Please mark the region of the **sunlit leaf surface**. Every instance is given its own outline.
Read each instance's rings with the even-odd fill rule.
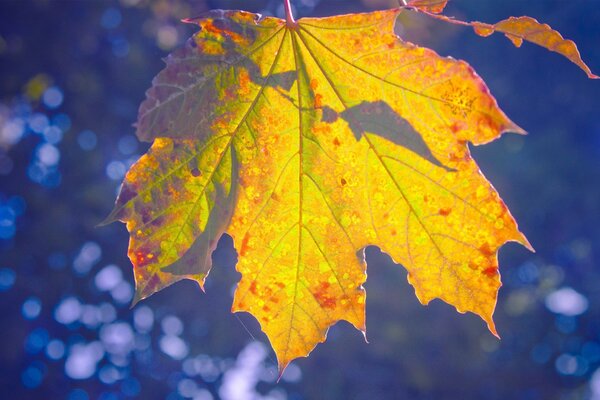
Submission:
[[[140,139],[153,142],[152,149],[129,170],[111,218],[126,222],[131,236],[129,255],[134,265],[138,300],[184,277],[203,283],[210,268],[210,253],[223,232],[232,235],[239,257],[237,268],[242,276],[234,296],[233,311],[246,311],[256,317],[275,350],[281,370],[294,358],[305,356],[326,336],[327,329],[338,320],[347,320],[364,333],[366,267],[362,251],[367,245],[377,245],[408,270],[409,280],[422,304],[438,297],[461,311],[479,314],[495,334],[492,317],[500,284],[497,249],[509,240],[529,246],[500,197],[470,156],[468,144],[485,144],[506,131],[524,132],[502,113],[484,83],[469,65],[402,41],[392,30],[400,9],[377,12],[298,21],[298,26],[288,27],[283,20],[242,12],[214,11],[195,21],[201,30],[167,59],[167,67],[157,76],[140,109],[137,134]]]
[[[496,32],[502,33],[517,47],[521,47],[524,40],[533,43],[563,56],[575,64],[585,72],[589,79],[600,79],[600,77],[594,74],[582,59],[575,43],[571,40],[564,39],[562,35],[548,25],[539,22],[535,19],[527,16],[513,17],[503,20],[494,24],[490,24],[476,21],[468,22],[456,19],[443,15],[438,15],[439,11],[426,7],[414,5],[415,9],[437,19],[447,22],[459,25],[463,25],[472,27],[475,33],[483,37],[487,37]]]
[[[409,0],[406,2],[407,6],[414,7],[421,10],[433,13],[441,13],[447,5],[448,0]]]
[[[524,40],[531,42],[555,52],[559,53],[577,65],[587,74],[589,78],[596,79],[600,78],[591,72],[590,68],[583,62],[574,41],[564,39],[561,34],[554,30],[548,24],[543,24],[530,17],[511,17],[511,18],[501,21],[493,25],[477,22],[472,23],[475,32],[481,36],[488,36],[495,32],[502,32],[516,47],[520,47]]]

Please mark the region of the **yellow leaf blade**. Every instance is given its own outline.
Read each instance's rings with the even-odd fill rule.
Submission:
[[[240,173],[240,195],[229,232],[233,236],[239,255],[237,270],[243,275],[235,294],[232,311],[248,311],[256,317],[275,350],[281,370],[293,359],[307,355],[316,344],[325,340],[327,329],[336,322],[345,319],[364,332],[365,326],[365,292],[361,285],[366,279],[364,261],[356,256],[356,248],[347,238],[311,178],[311,169],[315,161],[315,142],[309,139],[316,114],[308,77],[293,32],[289,32],[282,41],[270,75],[292,69],[296,71],[296,80],[289,93],[283,94],[269,87],[264,90],[262,99],[256,103],[257,116],[248,118],[248,130],[253,132],[259,152],[240,150],[243,168]],[[264,120],[268,113],[270,121],[267,129]]]
[[[404,42],[393,33],[399,9],[378,12],[316,19],[302,19],[289,28],[283,20],[241,12],[213,12],[195,21],[201,29],[184,48],[167,59],[167,67],[159,74],[140,109],[138,136],[143,140],[155,140],[151,149],[128,173],[111,218],[126,222],[131,235],[129,255],[134,265],[139,299],[177,280],[188,277],[202,283],[210,268],[210,254],[222,232],[231,234],[240,258],[236,267],[242,276],[235,293],[232,310],[249,312],[256,317],[275,350],[281,371],[295,358],[306,356],[317,344],[325,340],[329,326],[344,319],[365,333],[365,246],[376,245],[404,266],[421,303],[438,297],[462,311],[480,314],[495,335],[492,316],[500,283],[496,251],[509,240],[529,246],[500,197],[470,156],[468,143],[484,144],[509,131],[524,133],[500,109],[482,80],[466,62],[441,57],[433,51]]]
[[[331,130],[336,133],[351,129],[360,140],[354,158],[365,161],[352,172],[346,163],[345,172],[356,187],[367,188],[366,200],[358,207],[357,193],[343,194],[340,199],[362,224],[354,230],[356,243],[377,245],[409,270],[409,279],[423,304],[439,297],[463,312],[470,311],[480,315],[494,332],[492,316],[500,283],[496,257],[498,247],[510,240],[528,244],[496,192],[483,176],[470,156],[466,141],[485,144],[507,130],[519,130],[500,110],[484,84],[466,63],[440,57],[433,52],[403,42],[392,34],[380,35],[378,41],[365,41],[353,30],[331,31],[336,22],[332,18],[325,21],[322,31],[313,21],[298,33],[307,47],[327,51],[332,56],[314,55],[315,79],[322,78],[325,87],[317,86],[322,102],[334,109],[327,112],[341,116]],[[361,35],[373,36],[374,31],[393,32],[394,12],[363,14],[364,21],[354,21],[362,27]],[[325,182],[321,186],[331,188],[338,186],[335,176],[328,180],[333,168],[328,166],[318,173]],[[353,43],[341,50],[339,43]],[[392,69],[379,67],[393,65]]]

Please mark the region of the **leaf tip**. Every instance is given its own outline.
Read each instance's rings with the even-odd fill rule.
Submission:
[[[533,253],[536,253],[536,251],[527,238],[522,234],[521,235],[521,240],[518,242],[521,244],[528,250]]]
[[[509,241],[518,243],[525,247],[528,250],[533,253],[536,253],[536,251],[531,244],[525,235],[517,229],[517,235],[514,239],[510,240]]]
[[[95,225],[95,228],[100,228],[108,225],[119,220],[116,217],[116,211],[117,210],[113,209],[108,216],[107,216],[101,221]]]
[[[289,364],[289,362],[284,365],[280,364],[278,364],[278,375],[276,381],[276,383],[279,383],[282,377],[285,370]]]
[[[140,291],[138,291],[136,290],[134,297],[129,307],[130,310],[134,308],[143,298],[141,295]]]
[[[487,321],[487,325],[489,330],[496,338],[500,340],[501,338],[496,329],[495,324],[491,318]]]
[[[364,339],[366,344],[370,344],[370,343],[367,337],[366,328],[365,330],[361,330],[362,335],[363,333],[363,337]]]
[[[142,286],[141,282],[136,279],[135,284],[135,293],[130,305],[130,309],[132,309],[141,301],[149,297],[153,294],[165,287],[157,289],[153,291],[149,291],[146,289],[148,289],[147,285],[143,286]]]
[[[198,284],[201,291],[205,294],[206,292],[204,284],[205,282],[206,275],[201,279],[194,279],[194,281]]]
[[[504,131],[505,132],[509,132],[520,135],[528,135],[528,132],[515,123],[511,121],[510,122],[510,123]]]

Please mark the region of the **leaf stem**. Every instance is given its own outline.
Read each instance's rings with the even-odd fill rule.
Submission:
[[[289,28],[295,28],[297,27],[297,23],[294,19],[290,2],[290,0],[284,0],[284,4],[286,17],[286,23]]]

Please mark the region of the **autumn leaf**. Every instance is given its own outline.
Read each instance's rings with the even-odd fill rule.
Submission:
[[[446,6],[449,0],[408,0],[405,5],[407,6],[414,7],[420,10],[437,14],[442,12]]]
[[[417,11],[443,21],[459,25],[464,25],[472,27],[475,33],[483,37],[487,37],[491,35],[495,32],[503,33],[516,47],[521,47],[524,40],[538,45],[563,56],[568,59],[582,69],[590,79],[600,79],[600,77],[592,73],[590,69],[582,59],[576,45],[573,41],[564,39],[560,33],[553,29],[549,25],[538,22],[536,19],[526,16],[516,17],[511,17],[494,24],[490,24],[476,21],[468,22],[459,20],[443,15],[438,15],[440,11],[431,8],[413,4],[409,2],[408,6]]]
[[[511,240],[531,248],[497,193],[470,156],[468,144],[485,144],[507,131],[524,132],[504,115],[486,86],[469,65],[403,41],[393,33],[400,9],[316,19],[285,20],[239,11],[213,11],[189,22],[199,25],[200,31],[166,59],[166,68],[159,73],[140,108],[136,134],[141,140],[153,142],[151,148],[127,173],[110,220],[124,221],[130,234],[129,255],[135,270],[137,301],[181,279],[193,279],[202,286],[211,266],[211,253],[223,232],[232,236],[240,258],[236,267],[242,276],[235,293],[232,310],[249,312],[258,320],[276,352],[281,372],[295,358],[306,356],[326,335],[329,326],[344,319],[365,333],[365,292],[366,268],[363,249],[375,244],[408,270],[408,278],[423,305],[438,297],[462,312],[476,312],[496,335],[492,316],[500,283],[497,258],[498,247]]]
[[[475,32],[481,36],[485,37],[491,35],[494,31],[503,33],[516,47],[520,47],[524,40],[534,43],[562,55],[580,67],[586,73],[589,78],[595,79],[599,79],[600,77],[592,73],[588,66],[584,63],[574,42],[570,40],[566,40],[556,31],[552,29],[549,25],[540,23],[536,20],[530,17],[511,17],[511,18],[501,21],[493,25],[477,22],[472,23]]]

